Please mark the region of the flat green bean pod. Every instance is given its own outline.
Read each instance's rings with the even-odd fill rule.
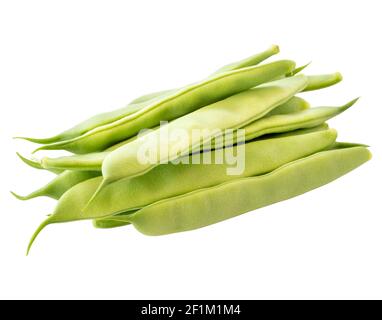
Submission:
[[[54,159],[46,157],[42,159],[40,165],[44,168],[78,170],[101,170],[102,163],[104,159],[110,152],[103,152],[101,153],[94,153],[83,155],[66,156]],[[321,89],[335,84],[342,80],[342,76],[338,73],[310,76],[307,77],[308,83],[306,87],[303,91],[308,91]],[[266,116],[269,116],[279,114],[286,114],[304,110],[310,107],[309,106],[308,102],[298,97],[293,97],[287,102],[269,112]],[[107,149],[107,151],[112,151],[136,139],[133,137]]]
[[[107,149],[107,151],[82,155],[73,155],[54,158],[45,157],[41,159],[40,166],[47,169],[51,168],[73,170],[97,170],[101,171],[102,167],[102,163],[105,158],[111,151],[115,150],[124,145],[136,139],[130,139]],[[290,100],[274,109],[265,116],[268,116],[278,114],[292,113],[304,110],[309,108],[309,103],[303,99],[299,97],[292,97]]]
[[[163,98],[180,90],[181,89],[173,89],[150,94],[145,100],[140,99],[140,103],[136,102],[126,107],[98,115],[71,129],[71,133],[61,134],[60,138],[56,141],[64,141],[68,139],[76,137],[102,125],[104,125],[118,120],[144,108],[151,102],[159,100],[159,98]],[[329,74],[312,76],[308,76],[308,86],[303,90],[304,92],[322,89],[336,84],[342,80],[342,75],[338,72],[333,74]],[[249,57],[247,63],[252,62],[247,66],[256,65],[262,61],[259,57],[268,57],[269,53],[265,52]],[[293,74],[296,74],[306,67],[306,65],[295,70]],[[35,142],[39,141],[27,138],[25,139]],[[228,71],[240,69],[238,67]],[[246,64],[244,63],[238,63],[238,65]],[[47,141],[43,142],[47,144]],[[242,61],[247,61],[246,59]],[[50,143],[54,141],[49,141]]]
[[[215,72],[210,75],[210,77],[214,76],[220,73],[236,70],[242,68],[256,65],[262,62],[275,54],[279,53],[279,47],[276,45],[272,45],[267,49],[242,60],[234,62],[220,68]],[[180,89],[179,87],[174,89],[169,89],[161,91],[151,93],[143,95],[131,101],[130,104],[135,104],[143,102],[150,100],[154,98],[163,97],[167,95],[171,94]]]
[[[363,146],[322,152],[287,164],[266,175],[233,180],[214,187],[194,191],[190,193],[163,200],[148,206],[126,217],[138,231],[147,235],[163,235],[172,233],[192,230],[210,225],[265,206],[294,197],[324,185],[340,177],[361,165],[371,158],[370,152]]]
[[[320,75],[310,76],[310,81],[304,91],[311,91],[325,88],[336,84],[343,80],[341,73],[337,72],[336,73]]]
[[[315,127],[322,124],[337,115],[345,111],[356,103],[358,98],[340,107],[316,107],[289,114],[275,115],[263,118],[253,122],[245,127],[246,132],[245,137],[246,140],[251,140],[267,134],[287,132],[292,130]]]
[[[103,152],[98,152],[86,154],[65,156],[55,158],[51,158],[47,157],[42,158],[40,162],[42,167],[47,169],[51,168],[55,168],[67,170],[92,171],[100,171],[101,169],[102,163],[106,156],[112,152],[110,151],[105,151]]]
[[[268,117],[273,115],[282,114],[289,114],[308,109],[310,105],[307,101],[300,97],[294,96],[296,97],[293,97],[285,103],[275,108],[265,115],[265,117]]]
[[[144,174],[160,163],[167,162],[179,158],[179,155],[185,155],[199,146],[201,141],[205,143],[212,139],[215,130],[235,129],[243,127],[255,120],[260,118],[281,104],[287,101],[298,92],[304,89],[307,83],[307,78],[301,75],[283,79],[266,84],[230,97],[177,119],[162,127],[130,143],[115,150],[105,157],[102,165],[103,183],[100,189],[110,183],[121,179]],[[143,163],[137,156],[143,145],[150,141],[160,141],[160,136],[179,130],[187,133],[187,140],[182,139],[181,144],[175,140],[176,149],[170,140],[166,149],[157,143],[148,146],[157,156],[155,161]]]
[[[26,196],[22,196],[16,193],[11,191],[14,196],[20,200],[27,200],[42,196],[46,196],[54,199],[58,199],[68,190],[75,185],[81,182],[101,175],[101,169],[102,161],[99,165],[98,170],[79,170],[78,166],[74,166],[76,170],[66,170],[71,165],[66,165],[67,161],[72,162],[75,160],[71,156],[63,157],[65,164],[61,163],[61,169],[52,167],[43,166],[43,161],[39,161],[32,159],[25,158],[21,154],[17,153],[17,156],[25,163],[29,166],[36,169],[46,169],[58,175],[44,186]],[[119,147],[120,146],[118,144],[107,149],[111,151]],[[84,162],[77,158],[77,164],[81,163],[84,167]],[[94,164],[94,158],[100,157],[96,155],[92,159]],[[90,158],[90,155],[86,155],[87,158]],[[54,161],[59,161],[57,157]],[[90,166],[86,161],[86,166]]]
[[[103,218],[98,219],[94,219],[93,222],[94,227],[99,228],[113,228],[125,226],[130,224],[130,222],[121,220],[121,216],[127,215],[132,213],[132,211],[123,213],[114,215],[114,216]],[[329,128],[327,124],[323,124],[312,128],[295,130],[290,132],[278,134],[274,134],[266,135],[258,139],[252,141],[259,141],[267,139],[271,139],[280,138],[299,135],[328,130],[327,129]],[[322,150],[329,150],[342,148],[347,147],[362,146],[366,147],[368,146],[356,143],[340,142],[335,142]]]
[[[36,143],[45,144],[55,143],[68,140],[74,138],[78,137],[98,127],[111,123],[136,112],[148,105],[156,100],[156,98],[152,98],[152,99],[138,103],[128,105],[128,106],[111,111],[98,114],[86,120],[63,132],[52,137],[46,138],[14,137],[16,138],[25,140]]]
[[[209,77],[212,77],[218,74],[243,68],[257,65],[275,54],[279,53],[279,48],[277,45],[273,45],[264,51],[260,52],[242,60],[234,62],[220,68]],[[180,89],[179,87],[175,89],[170,89],[147,94],[135,99],[129,103],[133,104],[140,103],[149,100],[153,98],[163,97],[167,95],[171,94]],[[296,71],[298,72],[303,69]],[[295,71],[294,69],[291,74]]]
[[[272,56],[278,53],[279,53],[279,47],[276,45],[272,45],[271,47],[264,51],[251,56],[242,60],[229,64],[218,69],[213,75],[225,72],[227,72],[247,67],[259,64],[260,63]]]
[[[332,86],[336,84],[342,80],[342,75],[337,72],[337,73],[307,76],[308,81],[307,85],[303,91],[304,92],[309,91],[318,90]],[[300,111],[309,107],[308,103],[301,101],[303,100],[298,101],[299,97],[295,97],[288,102],[278,107],[271,111],[268,115],[281,114],[290,113]],[[305,68],[308,64],[299,68],[294,71],[293,75],[299,72]],[[121,146],[125,144],[124,141],[118,145]],[[131,139],[128,140],[131,142]],[[304,106],[303,104],[307,104]]]
[[[73,171],[67,170],[57,175],[54,179],[44,186],[26,196],[21,196],[15,193],[16,192],[11,192],[14,196],[20,200],[27,200],[38,197],[44,196],[52,198],[57,200],[68,190],[75,185],[83,181],[99,176],[102,173],[95,171]]]
[[[90,179],[76,185],[65,193],[59,200],[54,212],[40,227],[36,232],[33,238],[48,224],[87,219],[101,218],[111,215],[136,209],[162,199],[189,192],[193,190],[218,184],[241,177],[262,174],[271,171],[284,164],[321,150],[335,142],[336,134],[335,130],[328,130],[307,134],[252,142],[245,145],[245,170],[237,175],[227,175],[227,169],[233,165],[225,160],[222,164],[215,163],[216,152],[211,152],[211,164],[196,164],[191,161],[187,164],[164,164],[157,167],[146,174],[130,179],[123,179],[106,187],[86,210],[81,212],[84,206],[89,200],[102,181],[101,177]],[[235,152],[237,147],[233,147],[231,151]],[[193,156],[188,156],[191,160]]]
[[[125,107],[109,112],[102,113],[92,117],[61,133],[53,137],[40,139],[36,138],[20,137],[16,137],[19,138],[24,139],[32,142],[45,144],[63,141],[77,137],[91,130],[103,125],[116,121],[137,111],[140,110],[146,106],[151,102],[163,98],[180,90],[180,88],[173,89],[150,93],[142,96],[133,100]],[[271,46],[269,49],[254,55],[248,58],[221,68],[220,71],[215,72],[213,75],[224,72],[236,70],[240,68],[256,65],[273,55],[279,52],[278,46]]]
[[[287,76],[293,76],[301,72],[308,67],[311,63],[311,62],[308,63],[299,67],[296,67],[293,71],[286,75]]]
[[[101,151],[112,145],[135,135],[143,128],[149,128],[159,125],[160,121],[170,121],[177,118],[192,112],[200,108],[264,83],[272,80],[293,70],[295,65],[293,61],[286,60],[282,60],[271,63],[258,66],[244,68],[220,74],[199,83],[192,85],[180,90],[175,93],[148,105],[144,108],[128,116],[107,125],[101,126],[86,133],[79,137],[65,141],[46,145],[36,150],[51,150],[62,149],[77,153],[87,153]]]
[[[19,153],[17,151],[16,155],[20,158],[19,159],[29,166],[36,169],[43,170],[41,169],[46,169],[56,174],[61,173],[63,170],[55,168],[44,168],[41,163],[42,162],[37,160],[31,159],[29,159],[23,156]]]
[[[245,139],[250,140],[266,134],[284,132],[304,128],[310,128],[318,125],[346,110],[358,100],[356,99],[341,107],[320,107],[306,110],[290,114],[278,115],[263,118],[244,126],[245,132]],[[136,155],[139,147],[139,141],[135,141],[116,150],[106,157],[102,165],[103,176],[105,185],[112,181],[137,174],[141,174],[153,167],[151,163],[145,165],[138,164]],[[222,117],[216,115],[203,115],[198,122],[201,129],[206,128],[223,128],[219,124]],[[186,116],[174,121],[172,124],[179,122],[179,128],[187,128],[188,120]],[[229,101],[229,109],[237,114],[239,113],[232,106],[231,101],[234,97],[225,100],[225,102]],[[284,83],[290,79],[296,79],[303,76],[296,76],[298,77],[284,79],[274,83]],[[260,90],[273,84],[271,83],[253,89],[253,91]],[[215,106],[213,105],[197,111],[201,113]],[[145,167],[141,172],[132,174],[132,170],[136,170]],[[213,125],[208,125],[203,119],[210,119]],[[220,110],[226,111],[221,106],[222,102],[214,104],[219,106]],[[225,128],[238,128],[231,123]],[[266,100],[263,96],[260,100],[264,103]],[[234,115],[229,115],[229,119],[234,119]],[[187,116],[192,118],[196,112],[194,113]],[[160,134],[160,129],[153,133]],[[278,94],[272,93],[274,99]],[[245,104],[240,104],[241,107],[245,107]],[[256,104],[252,104],[254,110]],[[240,93],[239,97],[245,93]],[[218,122],[213,122],[216,118]],[[169,125],[171,131],[171,122]],[[158,162],[163,161],[161,158]],[[197,129],[197,126],[192,127]],[[170,155],[169,159],[172,159]]]
[[[314,132],[323,131],[329,129],[329,125],[326,123],[324,123],[317,126],[311,127],[310,128],[298,129],[280,133],[272,133],[250,140],[253,141],[265,140],[267,139],[278,138],[296,135],[310,133]]]
[[[95,228],[102,229],[109,229],[123,227],[132,224],[127,220],[130,218],[126,217],[134,212],[135,211],[129,211],[129,212],[111,217],[99,219],[96,219],[92,220],[93,225]]]

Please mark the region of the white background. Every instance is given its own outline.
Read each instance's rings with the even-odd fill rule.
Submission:
[[[381,185],[381,69],[382,46],[378,30],[382,30],[379,1],[196,1],[38,1],[14,1],[0,1],[0,136],[1,142],[0,298],[160,298],[167,299],[196,298],[259,299],[276,298],[382,298],[382,234]],[[16,150],[28,155],[34,145],[10,139],[16,135],[48,136],[98,112],[120,107],[142,93],[179,86],[199,79],[225,64],[262,50],[274,43],[280,45],[282,58],[295,59],[299,65],[313,61],[306,74],[342,71],[345,81],[335,87],[304,96],[314,105],[340,105],[357,96],[363,96],[358,104],[329,124],[337,129],[341,140],[362,142],[371,145],[374,159],[338,181],[307,194],[201,230],[161,237],[145,237],[131,228],[96,231],[89,222],[54,225],[42,232],[29,257],[25,257],[26,244],[35,228],[54,207],[54,201],[46,198],[22,202],[11,197],[9,190],[27,193],[47,182],[52,175],[26,167],[15,156]]]

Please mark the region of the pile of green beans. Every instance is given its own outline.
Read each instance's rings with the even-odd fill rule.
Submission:
[[[268,205],[294,197],[333,181],[369,160],[372,155],[364,144],[337,141],[337,132],[328,126],[327,121],[355,105],[357,98],[337,107],[312,107],[303,97],[304,92],[318,90],[335,85],[342,80],[341,74],[304,75],[300,73],[308,66],[297,67],[293,60],[264,61],[279,52],[278,46],[272,46],[262,52],[222,67],[201,81],[171,89],[145,94],[131,101],[126,107],[96,115],[62,132],[47,138],[17,137],[41,145],[34,151],[51,150],[64,150],[70,153],[60,157],[25,157],[17,152],[18,157],[30,167],[51,172],[55,177],[44,186],[24,196],[11,192],[17,199],[24,200],[45,196],[58,200],[55,208],[35,231],[28,247],[28,252],[40,231],[50,224],[91,219],[96,228],[113,228],[132,225],[145,235],[162,235],[201,228]],[[238,156],[241,150],[244,167],[237,174],[229,174],[232,163],[221,155],[226,153]],[[186,136],[181,140],[161,140],[165,134],[177,133],[180,129]],[[143,151],[156,155],[148,162],[144,162],[137,156]],[[222,134],[228,130],[232,133],[231,139],[225,139]],[[147,146],[146,141],[156,141]],[[199,159],[209,159],[208,164]]]

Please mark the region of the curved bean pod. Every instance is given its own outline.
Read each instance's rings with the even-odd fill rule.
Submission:
[[[199,190],[183,195],[163,200],[143,208],[135,213],[128,216],[128,220],[139,231],[147,235],[163,235],[172,233],[192,230],[210,225],[265,206],[294,197],[324,185],[351,171],[372,158],[370,153],[364,146],[344,149],[321,152],[308,157],[290,163],[266,175],[239,179],[224,183],[218,186]]]
[[[213,138],[213,132],[217,129],[221,130],[228,129],[235,129],[243,127],[256,119],[260,118],[279,105],[286,102],[295,94],[305,88],[307,81],[306,76],[296,76],[281,80],[275,81],[241,93],[198,110],[192,113],[177,119],[162,127],[114,151],[105,158],[102,165],[103,183],[100,189],[112,182],[125,178],[137,176],[149,171],[158,164],[176,159],[181,155],[185,155],[199,145],[194,145],[200,141],[207,142]],[[164,134],[178,131],[176,130],[181,130],[187,132],[187,141],[182,141],[182,145],[175,149],[170,140],[167,148],[162,148],[158,143],[148,146],[148,149],[152,149],[153,153],[157,155],[156,162],[142,163],[137,155],[144,144],[148,141],[160,141],[160,137]],[[175,145],[179,142],[175,141]]]
[[[100,229],[109,228],[113,228],[120,227],[131,224],[127,221],[128,217],[126,219],[125,215],[129,215],[133,212],[131,211],[123,213],[119,214],[110,217],[102,218],[93,220],[93,226],[96,228],[102,228]],[[301,129],[279,134],[274,134],[266,135],[258,139],[254,139],[253,141],[257,141],[261,140],[279,138],[298,135],[306,134],[316,132],[327,130],[329,127],[325,122],[324,124],[311,128],[305,129]],[[335,142],[322,150],[329,150],[342,148],[347,147],[361,146],[368,147],[368,146],[356,143],[339,142]]]
[[[54,179],[44,186],[26,196],[21,196],[15,193],[16,192],[11,192],[14,196],[20,200],[27,200],[38,197],[43,196],[49,197],[57,200],[68,190],[75,185],[86,180],[99,176],[102,173],[95,171],[71,171],[67,170],[57,175]]]
[[[47,169],[50,168],[62,169],[71,170],[96,170],[101,171],[102,167],[102,163],[105,158],[110,152],[119,148],[136,139],[130,139],[107,149],[107,151],[82,155],[73,155],[54,158],[45,157],[41,159],[40,163],[42,167]],[[265,116],[268,116],[278,114],[283,114],[296,112],[304,110],[309,108],[309,103],[303,99],[298,97],[292,97],[290,100],[274,109]]]
[[[227,65],[220,68],[215,72],[211,75],[219,74],[220,73],[227,72],[243,68],[259,64],[260,63],[272,56],[280,52],[278,45],[272,45],[271,47],[264,51],[256,54],[244,59]]]
[[[337,133],[333,130],[326,131],[268,140],[252,142],[245,145],[245,169],[240,175],[227,175],[226,171],[231,165],[225,161],[221,164],[199,164],[167,164],[161,165],[152,170],[145,175],[119,181],[106,187],[86,210],[81,213],[82,209],[92,196],[102,181],[102,177],[93,178],[78,184],[65,193],[59,200],[54,212],[40,227],[36,232],[33,238],[48,224],[88,219],[100,218],[142,207],[158,200],[185,193],[196,189],[214,185],[240,177],[256,175],[269,172],[282,165],[289,162],[316,152],[332,144],[335,140]],[[188,181],[188,184],[179,184],[179,181]],[[216,155],[212,151],[212,160]]]
[[[152,98],[152,99],[139,103],[129,105],[125,107],[121,108],[108,112],[101,113],[94,116],[55,136],[47,138],[16,137],[16,139],[21,139],[36,143],[43,144],[47,144],[60,142],[69,140],[80,136],[98,127],[111,123],[136,112],[148,105],[156,100],[156,98]]]
[[[37,160],[31,159],[29,159],[21,155],[20,153],[16,152],[16,154],[19,158],[22,161],[29,166],[36,169],[46,169],[52,172],[53,173],[58,174],[62,172],[63,170],[55,168],[44,168],[41,163],[42,162]]]
[[[258,175],[272,170],[283,164],[316,152],[334,143],[336,136],[336,131],[332,129],[324,131],[302,135],[256,141],[245,145],[245,169],[240,175],[227,175],[227,168],[231,167],[228,163],[220,164],[215,164],[214,158],[217,151],[211,151],[212,164],[177,164],[162,165],[153,169],[146,174],[135,178],[122,180],[106,187],[82,213],[85,216],[108,216],[142,207],[159,199],[167,198],[172,194],[181,194],[204,187],[214,185],[243,176]],[[178,181],[187,181],[187,184],[181,185]],[[235,153],[237,147],[232,147]],[[164,184],[165,188],[161,188]]]
[[[89,171],[101,171],[102,163],[106,156],[112,152],[110,151],[105,151],[101,152],[87,154],[77,155],[65,156],[54,158],[45,157],[40,160],[41,166],[46,169],[53,168],[68,170]]]
[[[301,72],[308,67],[311,63],[311,62],[308,63],[299,67],[296,67],[293,71],[286,75],[287,76],[293,76]]]
[[[308,128],[317,126],[323,123],[330,118],[345,110],[355,103],[354,100],[345,106],[335,109],[332,107],[320,107],[311,109],[311,111],[301,114],[296,112],[306,110],[310,105],[304,100],[298,97],[294,97],[286,103],[276,108],[266,115],[266,117],[278,115],[285,115],[291,113],[297,113],[289,117],[282,117],[272,118],[272,122],[264,118],[259,120],[255,123],[250,124],[245,127],[246,131],[245,139],[248,141],[264,135],[264,129],[267,134],[278,134],[281,132],[297,130],[303,128]],[[39,162],[33,162],[34,166],[51,170],[91,170],[100,171],[102,168],[102,163],[106,156],[110,154],[110,150],[105,152],[82,155],[67,156],[56,158],[51,158],[45,157]],[[128,143],[124,142],[109,149],[114,150]],[[288,127],[283,126],[288,123]],[[220,145],[215,148],[220,148]],[[259,129],[262,126],[262,130]]]
[[[329,124],[325,123],[320,124],[320,125],[308,128],[292,130],[290,131],[279,133],[273,133],[267,134],[251,140],[252,141],[266,140],[267,139],[278,138],[291,136],[316,132],[323,131],[329,129]]]
[[[125,214],[117,215],[113,217],[108,218],[96,219],[92,220],[93,225],[95,228],[102,229],[108,229],[121,227],[129,225],[131,225],[132,224],[128,221],[129,219],[127,216],[131,214],[134,211],[130,211]]]
[[[102,113],[92,117],[61,133],[53,137],[38,139],[40,138],[17,137],[16,138],[27,140],[35,143],[46,144],[68,140],[79,136],[91,130],[103,125],[116,121],[137,111],[143,108],[153,101],[163,98],[180,90],[181,88],[173,89],[155,92],[144,95],[133,100],[125,107],[109,112]],[[270,48],[241,61],[233,63],[230,68],[226,66],[219,71],[216,72],[212,75],[228,71],[232,71],[241,68],[255,65],[263,61],[269,57],[279,52],[278,46],[271,46]]]
[[[214,76],[220,73],[231,71],[247,67],[254,66],[264,61],[275,54],[279,53],[279,47],[276,45],[272,45],[271,47],[262,52],[253,55],[249,57],[244,59],[227,65],[220,68],[216,71],[210,75],[210,77]],[[131,104],[140,103],[152,99],[152,98],[163,97],[170,94],[175,92],[176,90],[180,90],[180,88],[172,89],[146,94],[138,98],[137,98],[130,102]]]
[[[84,181],[101,175],[100,171],[102,163],[99,163],[99,171],[86,171],[74,170],[76,171],[67,170],[61,173],[45,186],[33,192],[26,196],[21,196],[13,192],[11,192],[15,197],[21,200],[27,200],[42,196],[50,197],[58,200],[64,193],[77,184]],[[328,129],[328,125],[324,124],[319,126],[307,129],[295,130],[287,133],[266,135],[260,139],[280,138],[293,135],[304,134],[321,131]],[[343,143],[335,143],[332,147],[338,148],[345,145],[346,147],[359,145],[361,144]],[[99,224],[95,222],[96,227],[101,228],[111,228],[107,222],[104,221]],[[110,223],[115,227],[125,225],[118,223]]]
[[[246,132],[245,139],[248,141],[267,134],[287,132],[298,129],[307,128],[311,128],[322,124],[329,119],[345,111],[356,103],[358,98],[340,107],[317,107],[290,114],[279,115],[275,115],[263,118],[253,122],[245,127]]]
[[[250,67],[224,73],[196,84],[187,87],[165,98],[150,104],[144,108],[130,115],[112,123],[102,126],[90,131],[79,137],[67,141],[50,144],[41,147],[36,150],[53,150],[62,149],[76,153],[87,153],[101,151],[110,146],[137,134],[143,128],[148,128],[159,125],[160,121],[169,121],[190,113],[200,108],[241,92],[253,87],[272,80],[293,70],[295,63],[288,60],[283,60],[259,66]]]
[[[265,117],[268,117],[273,115],[282,114],[289,114],[308,109],[310,105],[307,101],[299,97],[295,96],[285,103],[275,108],[265,115]]]
[[[306,76],[308,80],[308,83],[306,87],[302,92],[318,90],[332,86],[342,81],[342,75],[337,72],[337,73],[317,75]],[[297,106],[298,102],[292,98],[289,104],[289,101],[284,105],[278,107],[271,111],[269,115],[278,114],[291,113],[297,111],[301,111],[300,108],[304,109],[308,108],[308,103],[306,102],[306,106],[298,105]],[[288,76],[294,75],[306,68],[309,64],[303,66],[295,69],[293,73]],[[123,142],[118,144],[120,146],[126,144]],[[297,99],[299,97],[294,97]]]
[[[62,169],[85,170],[101,170],[102,163],[104,159],[108,154],[108,152],[103,152],[102,154],[96,153],[81,155],[68,156],[57,158],[42,158],[40,166],[47,169]],[[302,91],[308,91],[321,89],[335,84],[341,81],[342,77],[340,73],[334,73],[332,74],[319,75],[311,76],[307,76],[308,82],[307,87]],[[287,102],[269,112],[266,116],[271,116],[271,115],[292,113],[309,108],[308,102],[298,97],[293,97]],[[107,151],[112,151],[136,139],[133,137],[107,149]]]
[[[342,77],[341,73],[337,72],[336,73],[320,75],[309,76],[309,82],[307,86],[304,90],[305,92],[310,91],[322,89],[336,84],[342,81],[343,77]]]
[[[316,90],[328,87],[333,85],[341,81],[342,77],[340,73],[334,73],[336,74],[331,74],[311,76],[307,76],[308,80],[308,83],[306,87],[303,91],[309,91]],[[270,115],[276,114],[280,114],[289,113],[297,111],[296,107],[297,108],[307,108],[308,106],[303,107],[302,104],[298,105],[296,101],[291,100],[289,104],[287,102],[285,106],[281,106],[270,112]],[[128,113],[123,114],[126,116],[144,108],[148,104],[142,103],[139,105],[131,106]],[[106,118],[110,118],[113,114],[117,117],[118,113],[124,109],[120,109],[106,114],[95,116],[101,118],[106,115]],[[130,141],[132,139],[128,139],[126,142],[118,143],[117,145],[121,146]],[[71,166],[62,168],[71,169]],[[85,168],[81,168],[81,170],[87,170],[86,166]],[[88,170],[94,170],[91,166]],[[47,163],[45,167],[50,167]],[[166,93],[170,93],[169,89]],[[96,155],[93,156],[97,157]],[[298,97],[295,98],[298,99]],[[117,118],[114,119],[117,120]]]

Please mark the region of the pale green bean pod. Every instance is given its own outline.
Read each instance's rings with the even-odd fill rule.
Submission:
[[[37,160],[31,159],[29,159],[23,156],[19,153],[17,152],[16,154],[20,160],[32,168],[41,170],[46,169],[51,172],[57,174],[61,173],[63,170],[55,168],[44,168],[41,163],[42,162]]]
[[[126,215],[122,221],[132,223],[137,230],[147,235],[162,235],[192,230],[210,225],[262,207],[297,196],[326,184],[340,177],[361,165],[371,158],[371,153],[365,147],[355,147],[321,152],[287,164],[280,168],[268,174],[256,177],[252,177],[233,180],[214,187],[202,189],[160,201],[145,207],[130,215]]]
[[[127,221],[121,221],[121,216],[127,215],[132,213],[132,211],[128,211],[128,212],[117,214],[113,216],[99,219],[94,219],[93,222],[94,227],[103,229],[104,228],[113,228],[125,226],[131,223]],[[327,124],[323,124],[312,128],[305,129],[301,129],[279,134],[272,134],[264,136],[258,139],[252,141],[259,141],[263,140],[287,137],[306,134],[315,132],[324,131],[329,128]],[[335,142],[329,145],[322,150],[329,150],[342,148],[346,147],[350,147],[361,146],[366,147],[368,146],[356,143],[339,142]]]
[[[336,73],[320,75],[310,76],[311,77],[310,81],[304,91],[311,91],[325,88],[331,86],[340,82],[343,78],[341,74],[342,73],[337,72]]]
[[[101,153],[94,153],[83,155],[77,155],[54,158],[45,157],[41,161],[40,165],[44,168],[76,170],[101,170],[102,163],[104,159],[109,152],[107,151],[112,151],[136,139],[136,136],[111,147]],[[303,91],[312,90],[322,89],[335,84],[342,80],[342,76],[338,73],[321,75],[312,76],[308,76],[308,83],[306,87]],[[271,116],[271,115],[292,113],[304,110],[308,108],[309,104],[301,98],[297,97],[293,97],[287,102],[277,107],[268,113],[266,116]]]
[[[211,75],[215,75],[217,74],[231,71],[247,67],[259,64],[260,63],[272,56],[278,53],[279,53],[279,48],[276,44],[271,46],[266,50],[239,61],[226,65],[220,68],[215,72]]]
[[[29,200],[38,197],[44,196],[52,198],[57,200],[68,190],[75,185],[86,180],[99,176],[101,173],[97,171],[73,171],[67,170],[57,175],[52,181],[51,181],[44,186],[26,196],[22,196],[15,193],[16,192],[11,192],[14,196],[20,200]]]
[[[312,133],[252,142],[245,145],[245,167],[243,172],[237,175],[227,175],[227,169],[233,165],[225,161],[221,164],[215,163],[216,152],[211,152],[211,164],[196,164],[191,161],[193,156],[188,156],[190,164],[164,164],[157,167],[146,174],[130,179],[121,180],[106,187],[86,210],[82,210],[102,181],[101,177],[90,179],[78,184],[66,192],[60,199],[53,214],[44,222],[36,232],[33,238],[48,224],[79,220],[100,218],[143,207],[158,200],[189,192],[196,189],[219,184],[225,181],[234,180],[240,177],[257,175],[269,172],[284,164],[326,148],[335,141],[336,133],[333,129]],[[239,147],[231,147],[233,153]]]
[[[287,73],[294,69],[294,62],[287,60],[283,60],[259,66],[249,67],[224,73],[187,87],[156,102],[151,103],[144,108],[130,115],[119,120],[92,130],[79,137],[65,141],[46,145],[41,147],[36,150],[54,150],[61,149],[77,153],[88,153],[97,151],[101,151],[110,146],[135,135],[143,128],[149,128],[160,124],[160,121],[170,121],[194,111],[205,106],[274,79]]]
[[[40,138],[15,137],[37,143],[45,144],[63,141],[77,137],[91,130],[96,128],[118,120],[135,112],[145,107],[150,103],[165,97],[180,90],[181,88],[173,89],[155,92],[147,94],[133,100],[125,107],[109,112],[102,113],[92,117],[61,133],[53,137],[38,139]],[[240,68],[252,66],[256,65],[273,55],[279,53],[279,48],[276,46],[271,46],[270,48],[245,59],[231,64],[220,69],[211,76],[213,76],[219,73],[236,70]]]
[[[102,165],[103,183],[100,189],[106,185],[120,179],[137,176],[149,171],[158,164],[176,159],[181,155],[185,155],[199,146],[200,142],[207,142],[214,138],[215,130],[235,129],[244,127],[253,121],[262,117],[275,108],[288,100],[298,92],[304,89],[308,79],[304,76],[296,76],[265,84],[210,105],[177,119],[162,127],[130,143],[115,150],[105,157]],[[147,148],[157,155],[156,161],[143,163],[137,156],[143,146],[149,141],[161,141],[159,137],[178,130],[187,132],[187,140],[183,140],[175,149],[173,144],[178,145],[177,141],[168,144],[167,148],[162,148],[161,143],[150,144]]]
[[[87,154],[83,155],[73,155],[54,158],[45,157],[40,160],[40,163],[36,164],[43,168],[50,169],[81,170],[97,170],[101,171],[102,167],[102,163],[106,156],[112,151],[117,149],[122,146],[135,140],[137,140],[135,136],[134,139],[130,139],[107,149],[107,151],[100,152]],[[303,99],[299,97],[293,97],[285,103],[277,107],[265,116],[268,116],[278,114],[283,114],[292,113],[300,111],[305,110],[309,107],[309,103]]]
[[[266,50],[253,55],[244,59],[227,65],[220,68],[211,75],[209,76],[212,77],[218,74],[235,70],[242,68],[253,66],[257,65],[275,54],[279,53],[279,47],[276,45],[272,45]],[[163,97],[173,93],[182,88],[177,88],[173,89],[170,89],[147,94],[133,100],[131,103],[132,104],[140,103],[149,100],[153,98]],[[299,73],[304,68],[297,68],[300,70],[293,70],[291,74],[294,72]]]
[[[355,104],[359,100],[357,98],[339,107],[316,107],[289,114],[274,115],[269,117],[265,117],[253,122],[245,127],[246,132],[245,137],[246,140],[250,140],[269,134],[287,132],[299,129],[315,127],[324,123],[328,120],[345,111]]]

